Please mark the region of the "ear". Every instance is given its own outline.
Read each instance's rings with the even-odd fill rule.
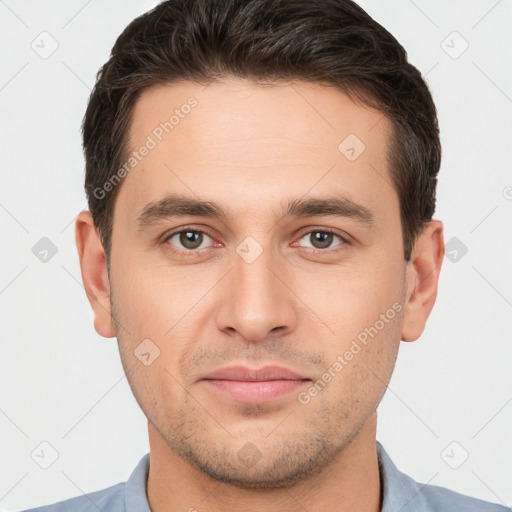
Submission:
[[[407,294],[405,299],[404,318],[402,336],[402,341],[415,341],[420,337],[436,300],[439,276],[445,252],[443,233],[443,226],[440,221],[434,220],[427,223],[415,242],[406,270],[406,286]]]
[[[79,256],[82,277],[87,297],[94,312],[94,327],[98,334],[107,338],[115,337],[115,329],[112,320],[110,308],[110,286],[106,263],[106,256],[98,234],[90,210],[84,210],[78,214],[75,224],[75,238]]]

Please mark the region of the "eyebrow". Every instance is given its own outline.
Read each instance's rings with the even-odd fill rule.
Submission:
[[[155,202],[151,201],[142,208],[137,218],[137,225],[140,230],[164,220],[176,217],[189,216],[196,216],[223,220],[228,217],[228,212],[219,205],[211,201],[205,201],[177,194],[171,194]],[[282,212],[274,214],[274,220],[278,222],[287,217],[302,217],[331,216],[349,218],[370,226],[374,223],[374,217],[371,211],[364,206],[356,203],[345,197],[337,195],[323,198],[314,198],[289,200],[284,206]]]

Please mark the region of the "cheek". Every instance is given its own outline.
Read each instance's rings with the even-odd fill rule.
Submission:
[[[293,284],[294,291],[305,303],[316,318],[315,323],[319,323],[328,328],[329,334],[333,341],[338,340],[341,345],[371,326],[391,308],[390,314],[395,318],[398,309],[402,309],[405,266],[403,262],[384,254],[379,254],[370,260],[354,262],[330,268],[320,267],[313,272],[302,273]]]
[[[180,319],[185,318],[205,293],[210,285],[204,278],[198,279],[197,273],[176,268],[172,269],[168,264],[151,265],[143,257],[138,261],[121,261],[116,262],[118,273],[112,277],[112,284],[115,307],[120,316],[127,324],[127,330],[139,336],[154,336],[158,338],[164,337]]]
[[[366,264],[361,263],[326,274],[321,280],[309,279],[298,293],[302,293],[308,306],[318,317],[321,321],[318,328],[313,327],[312,338],[318,338],[320,332],[325,330],[326,334],[323,338],[323,346],[327,368],[336,377],[331,377],[334,383],[327,394],[351,396],[357,401],[361,397],[368,402],[369,406],[382,396],[393,370],[399,346],[401,329],[403,318],[403,295],[404,263],[398,258],[392,259],[382,253]]]
[[[325,403],[331,403],[333,412],[336,407],[345,414],[347,418],[351,416],[355,418],[366,417],[379,403],[385,391],[393,370],[400,342],[399,337],[402,313],[395,303],[395,308],[385,309],[382,317],[378,316],[364,327],[355,324],[361,320],[346,316],[353,323],[349,325],[339,325],[336,338],[330,343],[325,345],[325,371],[307,392],[310,396],[310,401],[320,407]],[[322,399],[313,399],[316,395]],[[307,395],[304,400],[308,400]]]
[[[182,372],[182,363],[205,334],[212,317],[210,309],[214,303],[214,293],[209,292],[218,280],[210,273],[171,268],[167,265],[152,267],[142,264],[124,266],[130,270],[123,273],[119,272],[116,279],[112,279],[115,315],[121,325],[116,331],[124,368],[138,368],[132,378],[140,391],[140,396],[150,393],[157,399],[153,392],[157,389],[163,389],[163,395],[178,393],[181,387],[174,389],[175,379],[184,385],[187,375]],[[147,352],[154,361],[146,368],[137,355],[143,360]]]

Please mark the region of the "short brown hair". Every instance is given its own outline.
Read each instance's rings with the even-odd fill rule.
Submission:
[[[408,62],[406,51],[392,35],[351,0],[168,0],[131,22],[117,39],[109,59],[100,70],[82,123],[83,145],[86,163],[85,188],[90,209],[109,263],[115,198],[121,185],[115,187],[107,194],[96,193],[118,171],[128,152],[127,141],[133,107],[141,92],[151,86],[185,80],[207,83],[229,76],[269,82],[296,79],[336,86],[348,95],[381,112],[391,121],[393,129],[387,162],[395,189],[399,195],[405,261],[409,260],[415,239],[434,213],[437,178],[441,157],[441,150],[436,109],[428,87],[418,70]]]

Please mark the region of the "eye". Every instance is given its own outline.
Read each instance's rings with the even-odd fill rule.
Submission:
[[[186,227],[169,235],[164,239],[163,243],[167,243],[175,248],[176,252],[187,253],[193,253],[211,246],[213,239],[204,231],[200,229],[192,227]],[[304,241],[301,245],[305,243],[303,246],[311,248],[314,251],[326,252],[330,249],[335,249],[348,243],[344,237],[327,228],[306,232],[299,240],[299,242]],[[340,242],[333,247],[333,242],[337,238]],[[291,245],[297,245],[297,242]]]
[[[317,250],[321,250],[330,249],[335,238],[337,238],[342,242],[333,247],[338,247],[343,245],[347,243],[347,242],[342,236],[337,234],[330,230],[326,229],[318,230],[311,231],[303,235],[299,241],[304,240],[311,243],[310,248]]]
[[[203,231],[198,229],[186,228],[171,234],[163,242],[168,242],[179,249],[183,252],[188,252],[207,247],[209,245],[203,245],[206,239],[213,239]]]

